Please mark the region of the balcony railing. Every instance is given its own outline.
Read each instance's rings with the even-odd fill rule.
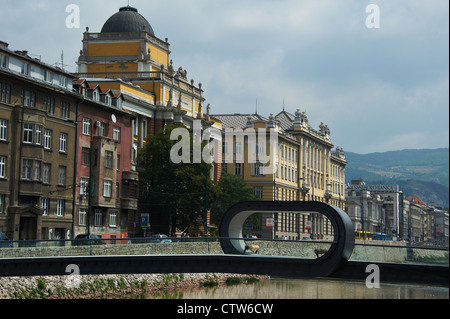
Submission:
[[[97,72],[75,73],[74,75],[80,78],[93,79],[121,79],[127,81],[137,80],[154,81],[163,81],[173,86],[193,93],[199,96],[202,96],[203,92],[201,88],[201,84],[199,82],[198,88],[194,86],[193,79],[190,84],[185,80],[180,79],[180,77],[170,75],[164,72],[158,71],[146,71],[144,72]]]
[[[81,78],[99,78],[116,79],[120,78],[121,79],[142,79],[159,80],[163,80],[165,76],[164,72],[154,71],[150,71],[146,72],[106,72],[84,73],[76,73],[75,75]]]

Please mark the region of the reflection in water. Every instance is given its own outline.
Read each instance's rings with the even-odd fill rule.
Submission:
[[[381,284],[379,288],[374,288],[370,289],[366,287],[365,282],[346,281],[323,279],[273,279],[269,280],[263,280],[256,284],[229,286],[213,288],[200,288],[163,294],[148,296],[149,299],[248,299],[449,299],[449,289],[442,287],[430,287],[418,285]]]

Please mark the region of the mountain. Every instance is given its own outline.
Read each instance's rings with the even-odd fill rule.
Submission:
[[[438,149],[426,149],[414,150],[410,149],[377,153],[359,154],[346,151],[346,159],[348,163],[346,169],[346,182],[361,179],[368,184],[398,184],[406,196],[415,195],[419,197],[426,203],[435,203],[441,206],[449,206],[449,148],[440,148]]]

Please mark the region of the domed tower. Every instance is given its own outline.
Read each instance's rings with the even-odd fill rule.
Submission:
[[[101,33],[107,33],[130,32],[138,32],[145,31],[154,37],[155,35],[152,28],[150,24],[143,16],[139,14],[137,9],[130,6],[119,8],[119,12],[110,17],[106,22],[102,28]]]
[[[170,51],[170,44],[159,39],[155,35],[153,29],[148,21],[140,14],[136,8],[128,6],[120,8],[118,12],[111,16],[105,23],[100,33],[91,33],[87,27],[84,34],[83,43],[83,49],[80,53],[78,64],[79,73],[95,74],[95,77],[122,77],[117,73],[147,72],[158,71],[168,67]]]
[[[200,82],[196,87],[193,80],[188,80],[186,70],[181,67],[175,69],[170,58],[171,52],[167,37],[164,41],[155,36],[154,30],[148,20],[140,14],[136,8],[128,6],[121,8],[105,22],[100,33],[91,33],[87,27],[83,37],[83,46],[78,61],[78,74],[79,78],[112,79],[121,79],[139,86],[140,88],[153,93],[155,97],[154,102],[155,106],[162,107],[172,106],[179,110],[178,114],[186,114],[193,118],[197,118],[199,112],[203,118],[202,106],[204,102],[203,91]],[[164,117],[174,118],[174,115],[164,115]]]

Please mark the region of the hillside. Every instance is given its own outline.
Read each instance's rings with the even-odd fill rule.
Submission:
[[[427,203],[433,202],[442,206],[448,206],[449,202],[449,148],[441,148],[439,149],[404,150],[379,153],[361,154],[346,152],[346,157],[348,164],[346,168],[346,182],[357,179],[362,179],[368,184],[399,184],[401,189],[406,196],[413,195],[417,195]]]

